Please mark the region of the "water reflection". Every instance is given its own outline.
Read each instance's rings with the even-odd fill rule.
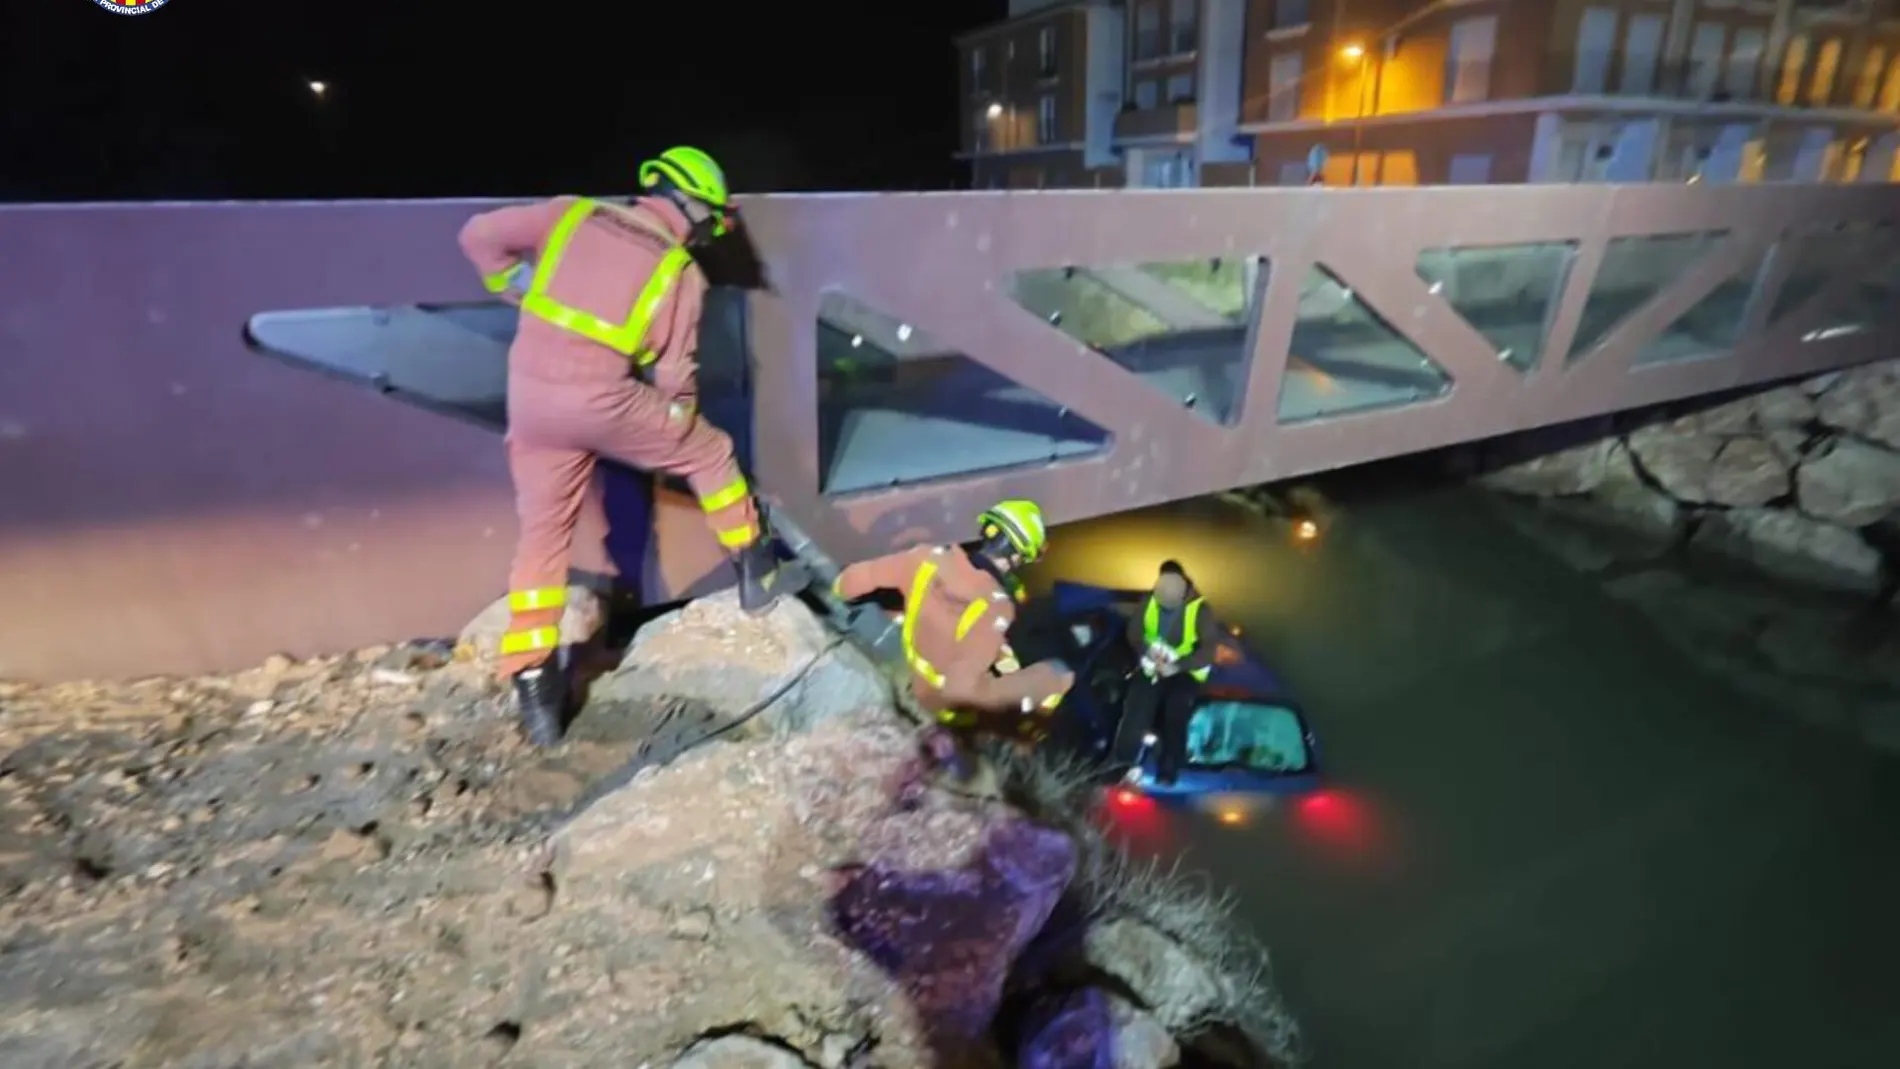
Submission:
[[[1807,725],[1772,701],[1692,665],[1639,614],[1502,524],[1472,491],[1431,489],[1365,494],[1311,544],[1292,538],[1288,521],[1248,515],[1214,501],[1191,502],[1062,529],[1049,564],[1034,577],[1141,587],[1164,557],[1180,558],[1227,619],[1240,624],[1306,703],[1333,778],[1320,801],[1253,807],[1234,820],[1213,804],[1200,813],[1109,812],[1107,819],[1133,821],[1137,848],[1186,856],[1241,894],[1246,920],[1275,948],[1282,987],[1305,1021],[1320,1066],[1882,1065],[1899,1046],[1900,956],[1899,770],[1893,760]]]

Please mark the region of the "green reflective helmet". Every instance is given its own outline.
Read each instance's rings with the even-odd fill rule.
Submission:
[[[1046,551],[1047,533],[1042,511],[1035,502],[1023,499],[1001,501],[981,514],[979,520],[982,537],[989,539],[1001,535],[1025,563],[1032,563]]]
[[[680,146],[669,149],[641,165],[639,172],[639,184],[645,190],[656,191],[664,184],[684,195],[700,202],[712,209],[715,237],[730,230],[731,218],[730,194],[723,171],[708,154],[695,148]]]

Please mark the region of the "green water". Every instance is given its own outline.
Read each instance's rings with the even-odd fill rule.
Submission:
[[[1188,814],[1144,817],[1129,832],[1142,849],[1180,855],[1240,895],[1243,920],[1274,948],[1279,982],[1304,1023],[1316,1066],[1367,1069],[1750,1066],[1885,1067],[1900,1065],[1900,761],[1807,725],[1772,702],[1691,665],[1660,640],[1648,620],[1502,523],[1470,490],[1399,483],[1352,497],[1316,544],[1295,545],[1284,526],[1211,501],[1192,502],[1065,528],[1042,576],[1145,586],[1162,557],[1181,558],[1226,618],[1240,625],[1308,704],[1333,779],[1323,803],[1256,808],[1223,821]]]

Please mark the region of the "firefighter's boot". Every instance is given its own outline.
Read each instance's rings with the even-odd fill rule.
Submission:
[[[782,596],[795,595],[811,582],[810,572],[798,562],[780,560],[770,537],[763,537],[737,554],[736,563],[739,576],[739,598],[741,609],[749,615],[758,616],[769,612]]]
[[[565,676],[557,665],[544,664],[515,674],[513,682],[521,727],[528,741],[536,747],[550,747],[560,742],[563,732],[563,720],[566,709],[567,691]]]

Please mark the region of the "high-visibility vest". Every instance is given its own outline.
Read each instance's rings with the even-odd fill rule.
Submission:
[[[1184,658],[1192,653],[1198,645],[1198,615],[1204,598],[1196,598],[1185,604],[1182,624],[1182,639],[1171,648],[1178,658]],[[1146,647],[1163,644],[1160,632],[1160,608],[1156,599],[1151,595],[1147,602],[1144,615],[1144,643]],[[1189,671],[1190,676],[1198,681],[1205,682],[1211,674],[1211,666]]]
[[[691,253],[671,235],[629,210],[588,198],[579,198],[568,208],[550,232],[529,285],[521,299],[522,310],[556,326],[575,333],[623,355],[643,369],[659,356],[644,345],[653,316],[692,261]],[[575,231],[596,211],[609,211],[660,239],[668,247],[631,306],[626,320],[617,325],[583,310],[564,305],[547,294]],[[484,279],[488,291],[499,294],[509,289],[516,267]]]

